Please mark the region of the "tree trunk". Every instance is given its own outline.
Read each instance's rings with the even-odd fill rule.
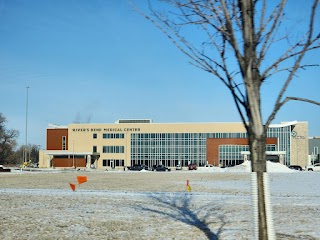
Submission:
[[[260,240],[267,240],[268,238],[267,213],[266,212],[265,192],[264,185],[264,172],[266,172],[266,156],[265,152],[266,146],[266,138],[264,134],[259,136],[255,135],[253,131],[249,131],[249,140],[250,144],[251,160],[252,172],[255,172],[257,176],[257,180],[258,208],[258,228],[259,234],[258,236]]]
[[[250,151],[251,151],[252,172],[262,172],[260,173],[266,172],[266,156],[265,152],[266,148],[266,138],[264,133],[258,136],[254,132],[250,131],[249,134]]]

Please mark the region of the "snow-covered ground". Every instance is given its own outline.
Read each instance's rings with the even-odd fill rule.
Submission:
[[[0,239],[253,239],[252,213],[250,183],[250,166],[245,164],[235,167],[222,169],[213,167],[201,168],[196,171],[174,171],[165,173],[151,172],[56,173],[34,173],[0,174]],[[275,230],[277,239],[320,239],[319,217],[320,207],[320,173],[293,171],[280,164],[268,163],[268,168]],[[88,182],[80,185],[74,193],[68,185],[79,174],[88,175]],[[186,184],[186,179],[190,180],[191,191],[187,191]]]

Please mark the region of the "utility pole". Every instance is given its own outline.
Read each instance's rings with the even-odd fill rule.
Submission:
[[[72,140],[73,146],[73,169],[75,167],[74,162],[74,153],[75,155],[74,148],[74,140]]]
[[[29,86],[27,86],[26,89],[26,123],[25,121],[26,125],[25,128],[26,134],[25,132],[26,136],[25,141],[24,156],[24,162],[27,162],[27,157],[28,153],[27,151],[28,145],[27,147],[28,143],[28,135],[27,137],[28,131],[28,92]]]

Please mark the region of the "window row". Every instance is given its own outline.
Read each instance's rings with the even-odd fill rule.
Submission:
[[[239,153],[239,155],[241,151],[249,151],[249,146],[247,145],[220,145],[219,147],[219,151],[220,155],[222,153]]]
[[[248,145],[220,145],[219,148],[219,152],[222,153],[229,153],[227,154],[234,153],[239,153],[239,155],[241,151],[250,151]],[[267,144],[266,147],[266,151],[276,151],[276,145],[272,144]]]
[[[266,151],[276,151],[276,145],[272,144],[268,145],[270,144],[266,145]]]
[[[183,160],[174,159],[170,160],[160,160],[158,159],[154,160],[135,159],[131,159],[131,165],[138,164],[142,164],[146,165],[150,167],[154,165],[158,165],[161,164],[168,167],[174,167],[178,164],[179,164],[183,167],[187,167],[189,163],[194,163],[199,166],[203,166],[206,164],[206,160],[205,159],[201,159]]]
[[[136,145],[141,146],[139,145],[146,146],[150,146],[169,145],[169,146],[176,145],[197,145],[206,144],[206,140],[198,139],[196,140],[195,138],[194,140],[188,139],[182,140],[184,139],[176,140],[178,139],[174,140],[173,139],[169,140],[168,139],[164,140],[163,139],[161,140],[152,141],[148,140],[145,140],[131,141],[131,145],[135,146]]]
[[[180,138],[184,139],[188,138],[196,138],[194,139],[203,138],[246,138],[248,134],[244,133],[140,133],[138,134],[131,134],[131,138],[134,139],[146,139],[163,138],[161,139],[168,138],[168,139],[175,138]]]
[[[116,167],[120,166],[124,166],[124,159],[103,159],[103,162],[102,163],[104,167],[108,166],[113,168]]]
[[[204,154],[155,154],[153,155],[149,154],[131,154],[131,158],[134,157],[151,158],[157,157],[162,158],[195,158],[201,156],[207,156]]]
[[[176,147],[174,148],[131,148],[131,153],[197,153],[206,152],[206,148],[192,148]]]
[[[124,133],[106,133],[108,134],[104,134],[102,135],[103,139],[124,139]],[[93,133],[93,139],[97,139],[98,137],[97,133]]]
[[[66,140],[66,136],[62,136],[62,150],[67,150],[66,146],[67,144]]]
[[[103,153],[124,153],[124,146],[103,146]]]
[[[108,134],[103,134],[103,138],[106,139],[124,139],[124,133],[106,133]]]

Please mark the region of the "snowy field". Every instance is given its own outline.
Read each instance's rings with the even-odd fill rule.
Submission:
[[[250,166],[243,165],[235,167],[222,169],[213,167],[203,168],[196,171],[148,172],[69,172],[65,171],[0,173],[0,239],[253,239],[252,215],[250,185]],[[293,171],[279,164],[268,164],[270,183],[271,199],[273,210],[274,226],[277,239],[320,239],[320,190],[319,186],[320,178],[320,173]],[[80,175],[88,177],[87,182],[77,186],[75,193],[71,189],[68,183],[77,183],[75,178]],[[187,191],[186,180],[190,181],[191,191]]]

